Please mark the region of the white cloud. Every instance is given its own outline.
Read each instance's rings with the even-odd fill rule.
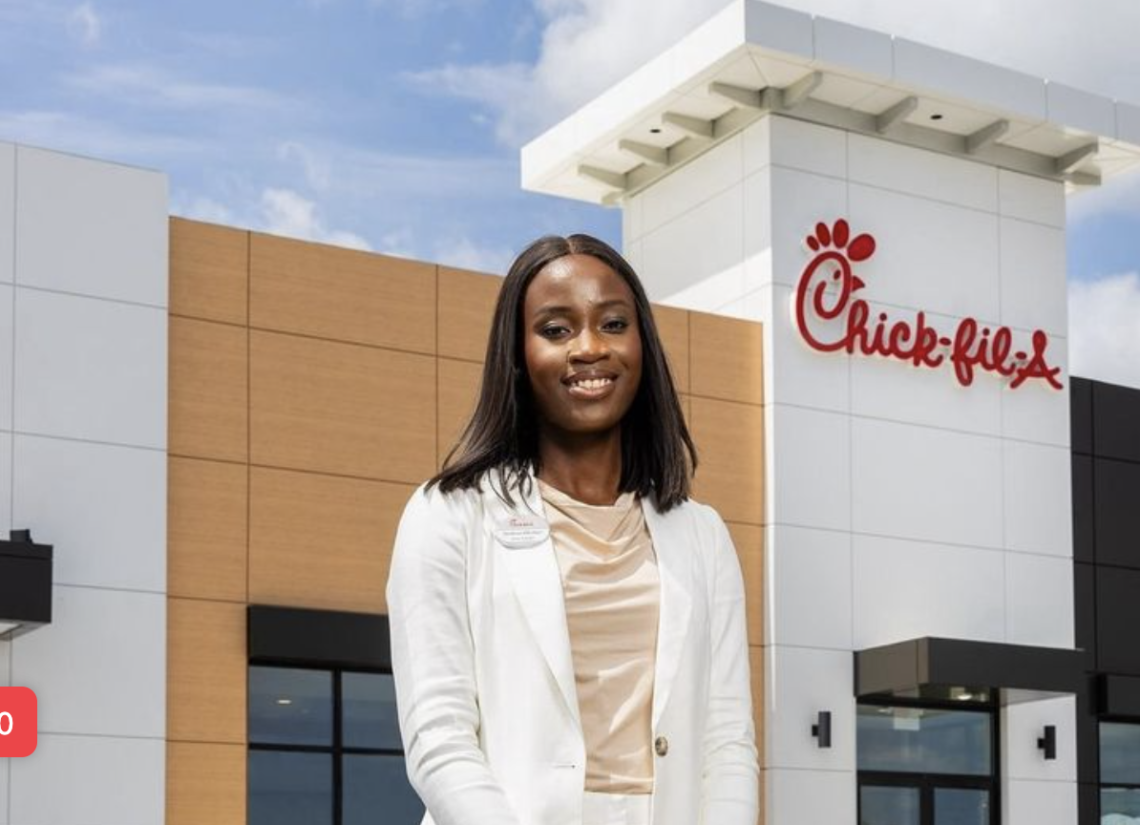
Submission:
[[[515,255],[509,248],[479,245],[466,237],[443,240],[436,244],[432,260],[440,264],[492,274],[505,275],[509,266]]]
[[[1140,273],[1132,272],[1086,281],[1072,281],[1069,286],[1069,334],[1070,372],[1074,375],[1140,388]]]
[[[531,0],[544,21],[539,58],[532,64],[449,65],[409,75],[421,87],[481,103],[494,115],[497,137],[511,147],[524,143],[668,47],[727,4],[725,0]],[[783,0],[782,5],[919,41],[1107,95],[1139,102],[1140,50],[1134,49],[1134,33],[1140,29],[1140,4],[1132,0],[1100,0],[1093,15],[1086,4],[1056,0],[957,0],[953,3],[925,3],[918,15],[912,0]],[[1089,60],[1089,43],[1096,43],[1096,60]],[[1026,36],[1026,21],[1032,21],[1032,36]]]
[[[94,46],[100,41],[103,25],[100,17],[91,2],[86,2],[74,8],[68,15],[66,21],[69,33],[85,46]]]
[[[259,227],[269,233],[307,240],[317,241],[355,249],[370,250],[371,246],[365,239],[355,233],[326,227],[318,214],[316,203],[289,189],[267,188],[262,193],[259,206],[260,216]]]
[[[143,64],[98,66],[86,72],[69,76],[66,81],[77,89],[113,98],[118,102],[125,101],[147,106],[181,109],[200,109],[215,110],[221,107],[242,110],[286,109],[294,105],[283,95],[265,88],[231,84],[190,81],[175,76],[160,68]]]

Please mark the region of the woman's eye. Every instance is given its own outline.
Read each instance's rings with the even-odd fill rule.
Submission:
[[[629,322],[624,319],[614,319],[606,322],[603,326],[604,329],[608,331],[621,331],[627,329],[629,326]]]
[[[568,329],[564,326],[558,325],[549,325],[540,329],[540,336],[547,338],[553,338],[558,337],[565,333]]]

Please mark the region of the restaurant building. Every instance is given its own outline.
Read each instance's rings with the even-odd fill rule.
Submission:
[[[715,506],[729,524],[745,577],[764,816],[767,825],[1062,825],[1140,821],[1140,468],[1140,390],[1080,379],[1067,369],[1065,198],[1140,166],[1140,108],[890,36],[751,0],[740,0],[523,149],[523,187],[623,209],[623,250],[646,282],[701,460],[694,496]],[[0,760],[0,825],[417,823],[422,807],[407,786],[393,705],[384,589],[396,523],[409,494],[441,464],[473,403],[499,280],[495,276],[169,217],[164,174],[0,142],[0,313],[12,335],[0,335],[0,531],[0,640],[0,685],[31,687],[39,698],[36,752]]]

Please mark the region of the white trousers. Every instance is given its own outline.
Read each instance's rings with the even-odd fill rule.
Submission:
[[[585,792],[584,797],[582,825],[650,825],[651,815],[651,794],[617,794]]]

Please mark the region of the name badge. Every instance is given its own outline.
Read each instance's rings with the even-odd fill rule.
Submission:
[[[533,547],[543,542],[548,538],[550,531],[546,521],[536,516],[512,516],[501,523],[495,531],[496,539],[504,546],[513,549],[521,549]]]

